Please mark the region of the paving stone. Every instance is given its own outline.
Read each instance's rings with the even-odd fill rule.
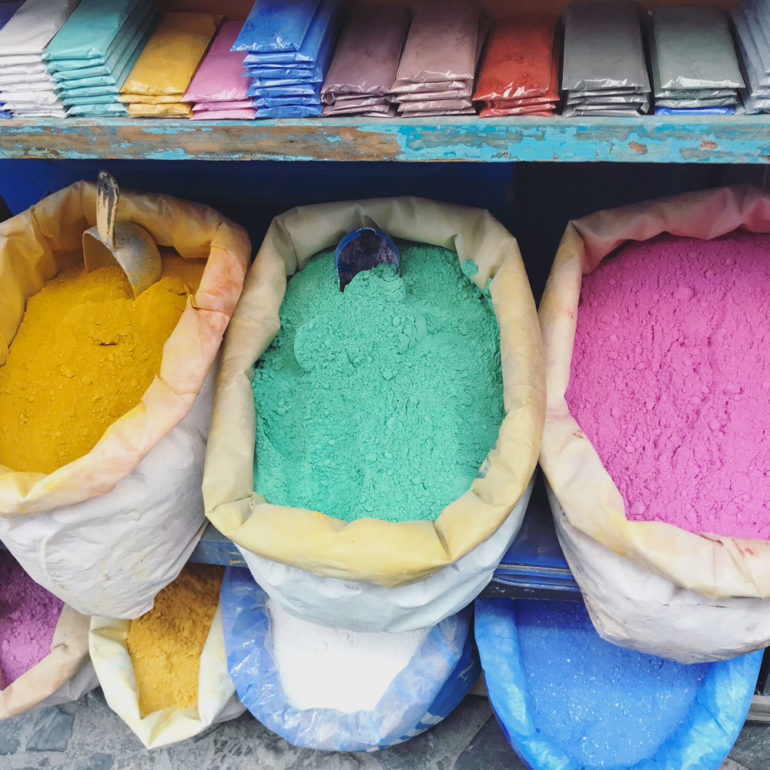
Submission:
[[[74,717],[56,707],[52,709],[46,709],[38,714],[38,726],[26,745],[27,751],[57,751],[62,752],[66,751],[72,732]]]
[[[494,716],[493,715],[479,731],[467,747],[458,758],[454,766],[454,770],[478,770],[482,768],[506,768],[506,770],[526,770],[525,766],[520,760],[507,741]]]

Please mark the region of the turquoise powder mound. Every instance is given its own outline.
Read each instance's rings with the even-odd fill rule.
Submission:
[[[496,438],[504,414],[498,326],[490,301],[463,273],[473,273],[466,261],[462,270],[455,253],[439,247],[401,243],[402,274],[385,265],[358,274],[343,292],[339,292],[331,251],[319,254],[289,282],[280,312],[281,330],[257,364],[253,384],[257,421],[255,488],[270,503],[317,510],[348,522],[367,516],[391,521],[434,520],[444,507],[467,490]]]

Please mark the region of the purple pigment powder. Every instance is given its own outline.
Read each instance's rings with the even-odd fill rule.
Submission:
[[[598,453],[623,498],[628,519],[668,522],[689,531],[747,538],[770,539],[770,235],[738,232],[710,241],[667,236],[628,245],[583,279],[569,388],[566,395],[569,408]]]
[[[3,686],[7,686],[49,654],[55,629],[64,603],[32,580],[7,551],[0,553],[0,678],[5,680]]]

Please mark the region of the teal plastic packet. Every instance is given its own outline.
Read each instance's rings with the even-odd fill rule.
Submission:
[[[125,116],[127,113],[125,106],[117,102],[107,104],[102,104],[80,105],[68,108],[67,113],[67,117],[83,117],[106,116]]]
[[[100,105],[111,104],[117,102],[117,98],[118,92],[116,91],[112,94],[84,97],[78,97],[74,99],[66,96],[61,97],[60,102],[66,107],[71,107],[83,105]]]
[[[48,46],[43,55],[43,61],[77,60],[81,59],[106,61],[117,37],[126,23],[144,12],[150,4],[150,0],[82,0]]]
[[[103,75],[110,75],[121,70],[129,58],[138,56],[137,47],[142,47],[156,26],[158,18],[158,10],[154,7],[150,7],[145,15],[127,25],[117,38],[118,43],[103,63],[94,62],[84,66],[85,60],[63,60],[49,64],[49,70],[55,79],[61,82],[76,80]]]

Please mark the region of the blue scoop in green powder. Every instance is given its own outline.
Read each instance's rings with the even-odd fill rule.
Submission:
[[[317,510],[348,522],[367,516],[391,521],[434,520],[444,507],[467,490],[495,439],[504,415],[498,325],[488,298],[466,276],[469,265],[460,266],[456,254],[440,247],[401,243],[402,274],[398,275],[392,266],[382,265],[356,275],[343,293],[338,289],[333,252],[322,252],[289,281],[280,313],[281,330],[257,364],[253,384],[257,421],[255,489],[271,503]]]

